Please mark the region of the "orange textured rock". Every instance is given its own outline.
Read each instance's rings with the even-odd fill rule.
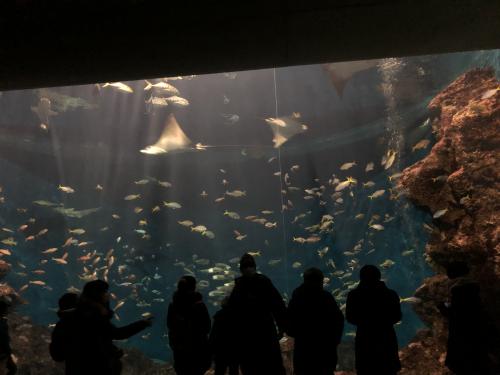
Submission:
[[[431,101],[428,107],[433,118],[432,125],[438,139],[428,156],[405,170],[400,180],[400,186],[411,201],[427,209],[433,214],[439,210],[447,210],[444,215],[434,220],[435,232],[431,235],[426,248],[426,258],[439,275],[426,279],[415,295],[421,299],[421,303],[415,305],[415,311],[431,329],[418,334],[410,345],[402,350],[403,368],[402,374],[419,374],[416,364],[434,374],[448,374],[444,362],[447,328],[435,305],[444,300],[448,291],[448,279],[443,275],[446,264],[452,260],[463,260],[471,266],[473,278],[480,283],[484,307],[496,326],[500,331],[500,124],[500,84],[491,68],[471,70],[459,77]],[[492,348],[496,361],[500,364],[500,349]],[[437,176],[448,176],[437,180]]]

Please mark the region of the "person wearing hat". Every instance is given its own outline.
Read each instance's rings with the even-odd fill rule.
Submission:
[[[285,332],[286,312],[286,307],[282,297],[269,278],[257,272],[255,260],[250,254],[246,253],[242,257],[240,261],[241,276],[236,279],[234,288],[228,300],[228,306],[234,314],[234,320],[237,339],[235,343],[240,369],[243,375],[259,375],[264,374],[281,375],[285,374],[279,341]]]
[[[381,279],[380,269],[373,265],[364,265],[360,271],[360,281],[357,287],[348,293],[346,304],[346,320],[357,327],[355,342],[355,362],[357,375],[395,375],[401,368],[398,352],[398,344],[396,334],[393,326],[401,320],[402,316],[399,297],[397,293],[387,287]]]
[[[143,319],[123,327],[117,327],[110,322],[114,314],[109,305],[110,299],[108,282],[100,280],[94,280],[86,284],[78,301],[74,312],[73,323],[67,327],[68,331],[62,336],[67,339],[63,344],[66,348],[64,352],[64,359],[66,366],[66,375],[121,375],[121,359],[123,352],[113,344],[113,340],[124,340],[138,333],[152,325],[152,319]]]

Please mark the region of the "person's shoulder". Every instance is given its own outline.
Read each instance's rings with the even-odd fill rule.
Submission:
[[[296,287],[292,293],[292,298],[301,298],[305,293],[305,288],[303,284],[302,284],[297,287],[297,289]]]
[[[322,293],[322,297],[326,300],[330,302],[335,302],[335,298],[334,297],[331,293],[326,290],[323,290]]]
[[[398,293],[394,290],[387,287],[386,288],[386,293],[388,297],[388,298],[396,300],[396,298],[399,302],[399,297]]]
[[[354,298],[360,294],[361,292],[361,290],[360,289],[356,287],[357,288],[355,288],[348,292],[347,297],[350,298],[348,297]]]
[[[198,292],[194,292],[193,297],[193,301],[195,305],[205,304],[204,303],[202,294]]]

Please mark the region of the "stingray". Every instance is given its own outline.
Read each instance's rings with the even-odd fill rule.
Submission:
[[[345,88],[348,82],[355,76],[360,73],[371,69],[377,66],[380,60],[362,60],[360,61],[343,62],[324,64],[323,67],[327,72],[330,77],[331,81],[335,88],[339,96],[342,97]]]
[[[189,139],[181,128],[174,115],[170,114],[166,120],[162,134],[155,143],[146,147],[139,152],[150,155],[164,154],[176,150],[186,149],[191,143],[190,139]]]
[[[299,134],[307,130],[309,128],[305,125],[300,123],[298,120],[300,118],[300,114],[295,113],[290,116],[277,118],[269,118],[264,121],[270,126],[274,136],[273,137],[274,148],[278,148],[285,143],[291,138],[297,134]]]

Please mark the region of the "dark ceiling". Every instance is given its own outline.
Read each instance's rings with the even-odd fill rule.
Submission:
[[[264,0],[239,1],[211,0],[184,1],[110,0],[2,0],[0,4],[0,90],[138,79],[148,77],[206,73],[347,60],[436,53],[468,50],[500,48],[500,0],[338,0],[334,1]]]

